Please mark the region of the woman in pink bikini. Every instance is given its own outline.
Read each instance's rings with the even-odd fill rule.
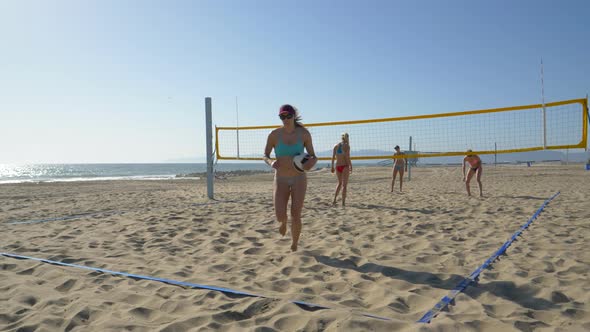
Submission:
[[[342,204],[343,208],[345,205],[347,190],[347,186],[350,174],[352,173],[352,166],[350,158],[350,154],[349,137],[348,133],[343,133],[341,137],[341,142],[334,146],[331,164],[331,172],[334,173],[336,169],[336,173],[338,179],[338,183],[335,194],[334,199],[332,204],[335,205],[340,190],[342,190]],[[336,159],[336,168],[334,166],[334,162]]]
[[[470,187],[470,181],[474,174],[477,174],[476,178],[478,186],[480,193],[480,197],[483,197],[482,190],[481,176],[483,172],[483,167],[482,162],[479,156],[471,153],[473,150],[469,149],[466,156],[464,157],[462,165],[463,180],[465,183],[468,196],[471,196]],[[465,176],[465,165],[467,162],[469,165],[469,170],[467,174],[467,179]]]
[[[288,218],[287,211],[289,198],[291,198],[291,227],[292,241],[291,250],[296,252],[302,226],[301,217],[307,185],[306,174],[297,170],[293,164],[293,157],[304,152],[304,148],[311,157],[304,165],[304,170],[309,170],[317,163],[310,133],[301,123],[301,119],[297,110],[292,106],[287,104],[280,107],[279,116],[283,124],[280,128],[273,130],[268,136],[263,159],[268,165],[275,169],[273,202],[277,220],[280,224],[279,233],[284,236],[287,230],[287,222]],[[275,160],[270,159],[270,154],[274,148]]]

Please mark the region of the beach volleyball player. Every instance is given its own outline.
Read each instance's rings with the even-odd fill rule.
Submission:
[[[302,227],[301,217],[307,186],[307,178],[305,173],[297,169],[293,163],[293,157],[304,153],[304,148],[311,157],[302,165],[305,171],[310,170],[317,162],[312,142],[312,137],[308,130],[301,124],[301,118],[297,108],[287,104],[280,107],[279,112],[279,117],[282,122],[282,126],[272,131],[268,136],[263,159],[270,166],[275,169],[273,197],[275,213],[277,220],[280,224],[279,233],[284,236],[286,234],[288,217],[287,212],[289,198],[291,198],[291,227],[292,241],[291,250],[296,252]],[[276,159],[271,159],[270,155],[273,149]]]
[[[466,155],[463,160],[462,167],[463,180],[465,183],[468,196],[471,196],[470,187],[470,182],[474,174],[476,174],[476,178],[480,194],[480,197],[483,197],[481,178],[483,171],[483,165],[481,160],[479,156],[475,154],[473,154],[471,149],[468,149]],[[466,177],[465,175],[466,163],[469,164],[469,170]]]
[[[403,157],[405,158],[400,158],[394,159],[391,187],[391,192],[393,192],[396,178],[397,174],[401,175],[399,181],[400,183],[400,192],[402,192],[403,184],[403,180],[404,172],[407,171],[408,166],[407,165],[407,158]],[[405,154],[400,149],[399,144],[394,147],[395,151],[394,156],[404,156]]]
[[[338,185],[337,185],[332,205],[335,205],[340,190],[342,190],[342,205],[344,208],[347,195],[347,186],[350,174],[352,173],[352,166],[350,156],[349,134],[344,132],[341,136],[341,142],[340,142],[334,146],[333,151],[331,165],[331,172],[334,173],[335,171],[338,179]],[[334,163],[336,160],[336,167],[334,167]]]

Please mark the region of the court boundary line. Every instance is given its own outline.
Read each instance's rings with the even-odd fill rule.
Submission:
[[[560,194],[560,190],[558,192],[545,201],[537,211],[531,216],[527,222],[523,225],[489,258],[480,266],[458,284],[446,295],[438,302],[417,321],[419,323],[429,323],[444,309],[450,304],[452,303],[457,295],[465,290],[470,284],[477,284],[481,272],[497,260],[499,259],[499,256],[505,254],[506,250],[529,226],[540,214],[549,203]]]
[[[227,288],[208,285],[179,281],[171,279],[161,278],[116,271],[88,266],[67,263],[46,259],[3,252],[0,252],[0,256],[4,256],[10,258],[22,260],[32,260],[54,265],[77,268],[119,276],[127,277],[133,279],[156,281],[177,286],[186,287],[193,289],[200,289],[216,291],[224,293],[248,297],[253,297],[280,300],[286,300],[278,298],[252,293]],[[327,309],[332,310],[346,311],[350,313],[370,318],[386,321],[392,321],[393,319],[372,314],[352,311],[348,311],[343,308],[335,308],[298,300],[287,300],[287,301],[307,310],[312,311]]]

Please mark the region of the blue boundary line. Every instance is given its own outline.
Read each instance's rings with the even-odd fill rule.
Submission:
[[[560,192],[558,192],[545,201],[542,205],[524,225],[517,231],[489,258],[479,267],[457,285],[455,287],[449,294],[445,296],[430,310],[423,315],[417,322],[422,323],[430,323],[432,319],[438,315],[446,306],[452,302],[457,295],[463,291],[472,283],[477,283],[481,272],[493,263],[501,255],[505,253],[507,249],[522,233],[539,215],[548,203],[560,194]]]
[[[145,280],[155,281],[173,285],[186,287],[196,289],[203,289],[217,291],[224,293],[242,296],[274,299],[272,297],[225,288],[207,285],[178,281],[174,280],[121,272],[98,268],[74,264],[65,263],[51,260],[20,255],[0,252],[0,256],[3,256],[16,259],[25,259],[37,261],[54,265],[84,269],[113,275]],[[297,300],[288,300],[289,302],[312,311],[327,309],[337,309],[330,307]],[[365,313],[354,313],[360,315],[370,318],[387,321],[391,321],[392,319],[371,314]]]

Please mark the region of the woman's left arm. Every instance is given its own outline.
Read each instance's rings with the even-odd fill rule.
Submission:
[[[405,171],[408,171],[408,158],[406,158],[408,157],[404,158],[404,165]]]
[[[314,167],[317,162],[317,157],[316,157],[312,141],[312,137],[308,130],[305,131],[304,140],[304,146],[307,152],[311,157],[312,155],[312,159],[307,162],[304,166],[305,170],[309,170],[313,167]]]
[[[350,146],[348,145],[346,145],[345,152],[347,154],[345,154],[347,161],[346,159],[347,164],[349,167],[349,172],[352,173],[352,165],[350,155]]]

